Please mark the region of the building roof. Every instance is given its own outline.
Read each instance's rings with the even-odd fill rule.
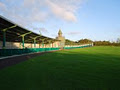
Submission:
[[[21,35],[23,35],[27,33],[28,35],[25,36],[25,42],[28,43],[32,43],[33,42],[33,38],[38,37],[37,40],[36,38],[37,43],[42,41],[44,39],[46,42],[48,40],[55,41],[55,39],[41,35],[33,32],[20,26],[9,20],[2,16],[0,16],[0,41],[3,41],[3,36],[2,32],[6,30],[6,41],[9,42],[22,42],[22,38]]]

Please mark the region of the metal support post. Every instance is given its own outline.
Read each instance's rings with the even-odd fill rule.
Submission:
[[[6,47],[6,31],[3,31],[3,47],[1,48],[5,49]]]

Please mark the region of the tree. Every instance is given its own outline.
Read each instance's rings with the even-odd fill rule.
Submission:
[[[107,46],[112,44],[108,41],[94,41],[94,45],[97,46]]]
[[[120,38],[118,38],[117,41],[117,43],[120,43]]]
[[[94,42],[92,40],[88,39],[82,39],[78,41],[78,43],[83,44],[88,44]]]
[[[65,45],[76,45],[78,44],[74,41],[72,41],[68,39],[65,40]]]

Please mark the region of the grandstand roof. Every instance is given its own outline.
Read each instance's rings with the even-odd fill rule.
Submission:
[[[33,42],[33,38],[38,37],[37,40],[36,38],[37,43],[43,40],[44,38],[45,41],[49,40],[53,41],[57,41],[55,39],[44,36],[33,32],[26,29],[20,26],[9,20],[2,16],[0,16],[0,41],[3,41],[3,36],[2,31],[5,30],[6,30],[6,41],[9,42],[22,42],[21,34],[22,35],[28,33],[30,34],[28,35],[27,35],[23,38],[25,38],[25,43],[32,43]]]

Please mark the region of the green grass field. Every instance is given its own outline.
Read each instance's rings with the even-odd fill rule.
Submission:
[[[120,47],[91,47],[89,48],[85,48],[69,50],[59,51],[51,53],[48,53],[38,57],[36,57],[28,61],[23,62],[19,64],[9,67],[0,70],[0,90],[85,90],[83,89],[89,90],[87,89],[94,90],[120,90]]]

